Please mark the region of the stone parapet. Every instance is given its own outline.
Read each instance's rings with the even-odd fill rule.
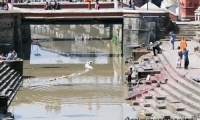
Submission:
[[[6,60],[4,61],[3,62],[3,63],[10,67],[10,68],[15,70],[16,71],[22,76],[23,74],[23,61],[19,60]]]
[[[83,8],[87,9],[88,5],[88,2],[75,3],[65,2],[59,2],[60,6],[61,4],[61,9],[83,9]],[[16,7],[21,8],[36,9],[44,9],[44,4],[47,4],[44,2],[40,3],[14,3],[13,6]],[[101,7],[102,8],[114,8],[114,2],[101,2],[99,3]],[[95,4],[95,2],[90,3],[92,4],[92,8],[94,8]],[[51,2],[51,3],[55,4],[52,2]]]

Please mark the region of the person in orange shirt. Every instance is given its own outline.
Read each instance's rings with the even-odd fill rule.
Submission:
[[[91,1],[89,1],[88,5],[88,9],[91,10]]]
[[[183,54],[184,52],[184,51],[187,46],[186,40],[183,38],[182,39],[180,42],[180,46],[181,48]]]

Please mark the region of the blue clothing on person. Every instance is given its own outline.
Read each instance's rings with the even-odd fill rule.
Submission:
[[[184,58],[187,59],[188,59],[188,52],[190,51],[186,50],[184,52]]]
[[[170,41],[172,46],[172,49],[174,49],[174,46],[175,34],[172,32],[169,33],[170,37]]]
[[[12,60],[13,59],[12,54],[13,53],[8,53],[6,61],[7,60]]]
[[[132,9],[135,10],[135,6],[133,2],[132,3]]]
[[[169,33],[170,37],[170,41],[174,41],[175,39],[175,34],[172,32]]]

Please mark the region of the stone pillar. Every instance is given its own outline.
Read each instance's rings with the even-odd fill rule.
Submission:
[[[109,27],[109,36],[111,40],[113,37],[113,24],[110,24]]]
[[[114,0],[114,8],[117,9],[118,9],[118,0]]]
[[[31,46],[31,37],[30,24],[23,24],[21,27],[22,42],[22,58],[25,60],[30,60],[30,56]]]
[[[14,35],[13,33],[14,37],[14,39],[13,39],[14,41],[13,45],[14,45],[13,49],[17,52],[18,57],[22,58],[22,41],[21,26],[21,18],[18,17],[14,19]],[[31,31],[30,30],[30,26],[29,25],[29,30],[27,32]],[[27,38],[27,41],[29,41],[31,40]]]

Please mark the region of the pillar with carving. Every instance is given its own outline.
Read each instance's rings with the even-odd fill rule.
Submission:
[[[180,0],[181,15],[182,19],[187,19],[194,20],[194,12],[199,6],[199,0]]]

